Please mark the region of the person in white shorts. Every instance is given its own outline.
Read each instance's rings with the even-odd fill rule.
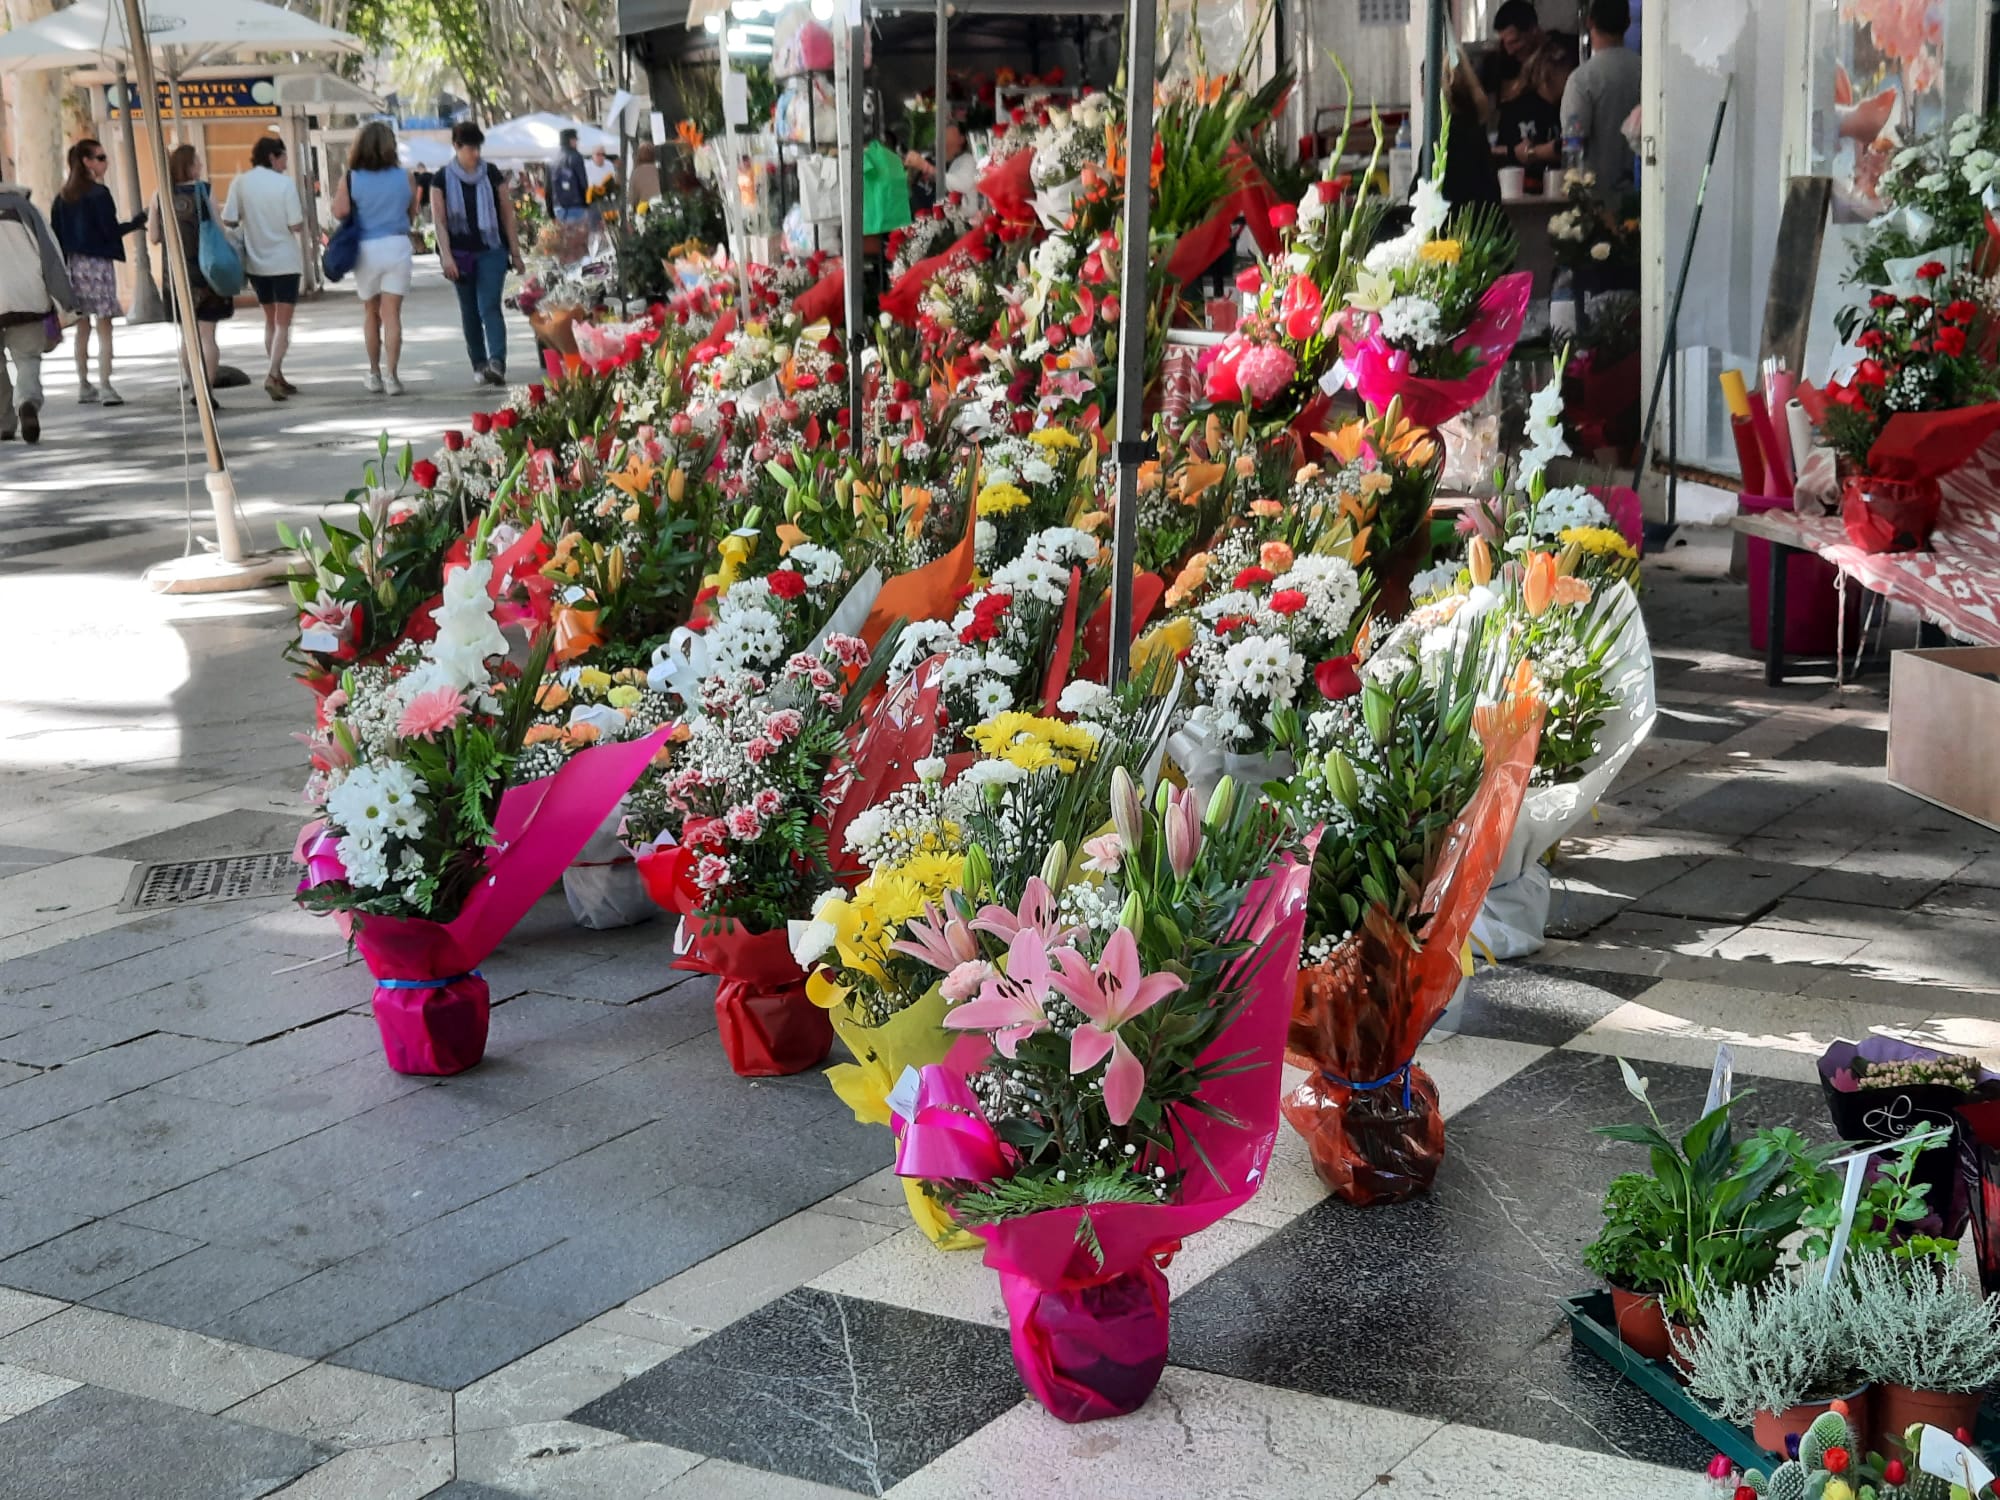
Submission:
[[[399,166],[394,132],[386,122],[374,121],[362,128],[350,150],[347,174],[334,195],[333,212],[337,220],[357,216],[362,231],[353,278],[364,309],[363,332],[370,367],[364,386],[370,393],[405,394],[398,372],[402,340],[400,305],[410,289],[413,265],[410,231],[416,199],[410,175]]]

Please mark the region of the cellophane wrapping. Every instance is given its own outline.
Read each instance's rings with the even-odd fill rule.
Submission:
[[[715,975],[718,980],[715,1009],[719,1033],[732,1070],[742,1077],[782,1076],[802,1072],[823,1062],[832,1046],[833,1031],[826,1012],[807,998],[805,976],[792,957],[786,930],[752,934],[731,921],[705,933],[696,917],[683,921],[689,951],[676,961],[676,967]]]
[[[1418,1045],[1450,1002],[1464,973],[1461,953],[1514,829],[1539,742],[1542,708],[1539,698],[1520,696],[1478,711],[1485,760],[1480,785],[1452,827],[1418,909],[1429,915],[1419,943],[1379,905],[1364,912],[1361,928],[1322,962],[1300,973],[1288,1051],[1311,1074],[1283,1101],[1283,1114],[1307,1141],[1317,1174],[1342,1200],[1358,1205],[1399,1201],[1428,1190],[1444,1155],[1444,1124],[1434,1083],[1413,1060]]]
[[[1372,320],[1365,336],[1342,336],[1342,355],[1356,391],[1369,406],[1386,411],[1393,400],[1402,399],[1402,416],[1418,426],[1436,428],[1477,403],[1491,388],[1519,336],[1532,291],[1532,274],[1519,270],[1497,279],[1483,296],[1465,332],[1454,343],[1454,349],[1477,351],[1477,364],[1470,374],[1456,379],[1430,379],[1411,374],[1408,355],[1387,345],[1373,330]]]

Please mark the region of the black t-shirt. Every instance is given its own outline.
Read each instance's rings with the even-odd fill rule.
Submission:
[[[505,230],[500,218],[499,198],[505,191],[504,177],[497,167],[487,162],[483,168],[495,196],[495,244],[488,245],[481,234],[476,190],[472,184],[459,184],[449,171],[440,171],[433,176],[433,185],[447,197],[447,224],[450,248],[456,252],[474,253],[505,246]],[[450,195],[456,186],[461,198],[464,229],[456,228],[452,222]]]
[[[1502,102],[1498,107],[1497,144],[1511,161],[1514,146],[1522,142],[1537,146],[1560,138],[1560,108],[1532,90],[1525,90],[1514,98]]]

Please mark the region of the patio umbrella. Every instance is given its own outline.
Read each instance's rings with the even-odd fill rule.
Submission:
[[[403,134],[398,137],[398,164],[406,169],[433,172],[442,170],[453,154],[453,149],[448,140],[432,136]]]
[[[502,166],[512,166],[530,162],[553,163],[558,153],[561,132],[572,129],[578,133],[577,150],[587,154],[602,146],[609,155],[618,155],[620,148],[618,137],[588,123],[547,112],[535,112],[496,124],[486,131],[482,150],[485,156]]]

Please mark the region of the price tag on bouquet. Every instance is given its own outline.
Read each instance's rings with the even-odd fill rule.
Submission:
[[[1831,1286],[1840,1272],[1848,1246],[1860,1196],[1866,1179],[1870,1159],[1880,1152],[1909,1146],[1935,1144],[1952,1133],[1947,1127],[1934,1127],[1928,1130],[1915,1132],[1897,1139],[1878,1143],[1830,1161],[1827,1166],[1845,1166],[1846,1170],[1840,1207],[1840,1216],[1829,1245],[1824,1283]]]
[[[916,1068],[906,1066],[895,1085],[886,1096],[885,1102],[890,1111],[899,1119],[906,1123],[912,1120],[916,1108],[920,1085],[920,1076]]]
[[[1964,1444],[1953,1435],[1928,1424],[1923,1431],[1919,1452],[1919,1468],[1925,1473],[1962,1487],[1971,1495],[1978,1495],[1995,1480],[1994,1473]]]

